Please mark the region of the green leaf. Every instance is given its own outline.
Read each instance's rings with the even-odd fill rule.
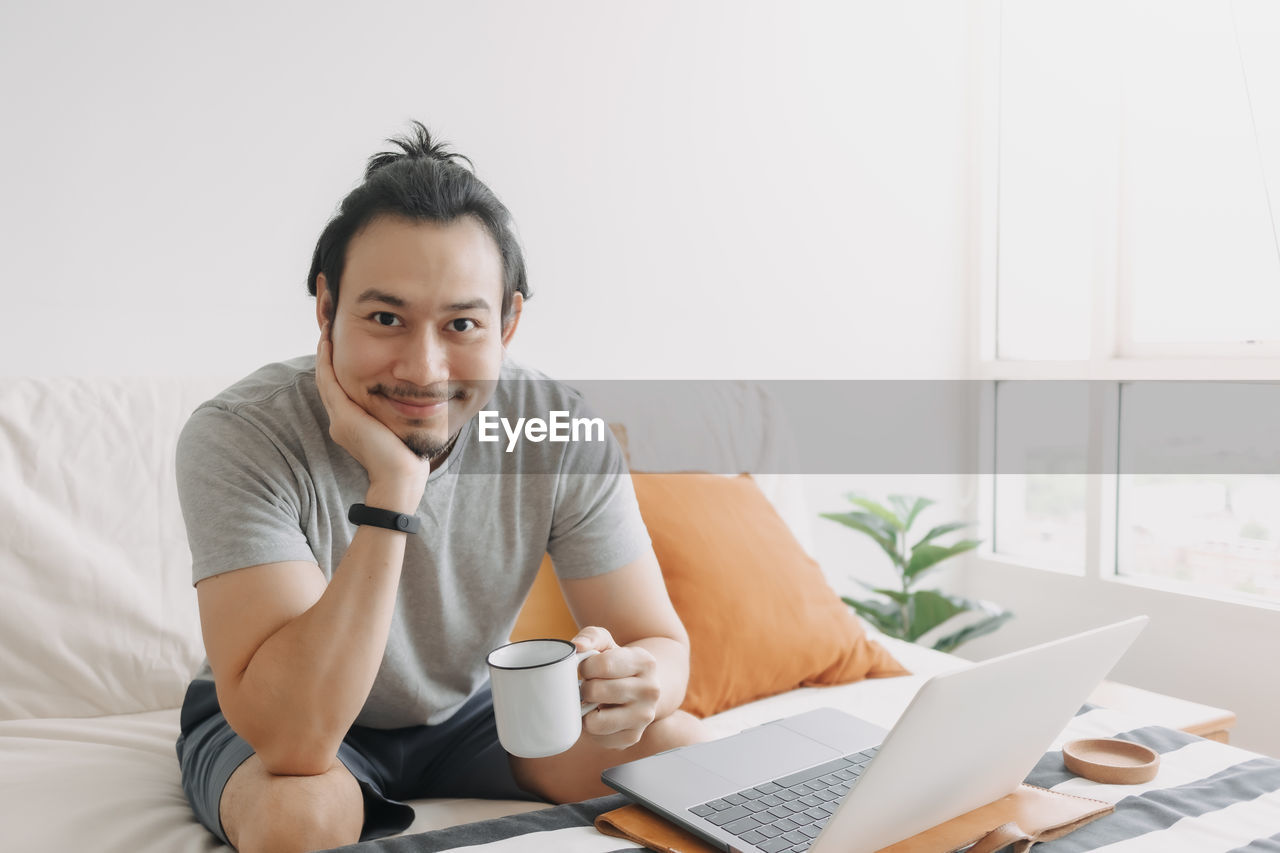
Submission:
[[[1014,613],[1007,611],[1001,611],[976,624],[970,625],[956,633],[941,638],[934,643],[933,648],[940,651],[950,652],[957,648],[964,643],[993,632],[1006,622],[1013,618]]]
[[[885,588],[872,588],[872,590],[893,600],[899,605],[906,605],[909,601],[911,597],[911,593],[905,593],[900,590],[889,589]]]
[[[932,636],[926,644],[938,650],[951,651],[965,642],[993,631],[1014,615],[992,601],[974,600],[948,594],[946,598],[957,611],[950,619],[937,623]],[[920,642],[925,635],[920,634],[915,641]]]
[[[911,497],[893,494],[888,496],[887,501],[899,519],[905,519],[910,512],[914,501]]]
[[[821,513],[821,517],[838,522],[846,526],[864,533],[872,538],[889,556],[895,565],[900,569],[905,565],[903,557],[896,549],[896,538],[892,531],[886,530],[883,522],[876,516],[866,513],[850,512],[848,513]]]
[[[864,512],[847,512],[845,513],[821,513],[822,517],[837,521],[860,530],[881,540],[891,543],[895,541],[895,531],[877,516]]]
[[[938,537],[950,532],[967,527],[972,526],[973,522],[955,522],[936,526],[929,531],[925,536],[916,543],[913,549],[929,542]]]
[[[935,503],[933,500],[921,497],[912,498],[908,496],[892,495],[888,498],[904,520],[902,529],[905,531],[910,529],[914,521],[921,511]]]
[[[901,612],[898,607],[888,602],[869,600],[857,600],[846,597],[842,600],[870,622],[879,630],[886,635],[898,638],[904,638]]]
[[[930,544],[926,544],[913,549],[910,560],[904,571],[904,576],[914,579],[927,569],[948,558],[973,549],[981,545],[981,540],[962,540],[952,545],[944,547]]]
[[[875,501],[860,496],[855,493],[848,493],[845,497],[851,502],[859,506],[883,520],[892,531],[899,532],[904,529],[902,521],[891,511]]]
[[[854,512],[824,513],[820,515],[871,537],[890,558],[899,572],[902,589],[881,587],[855,577],[854,581],[877,597],[861,600],[845,597],[841,599],[871,625],[887,635],[949,651],[968,641],[992,632],[1014,615],[991,602],[970,600],[931,589],[921,590],[914,588],[922,578],[952,557],[975,549],[983,542],[975,539],[964,539],[949,545],[936,544],[937,538],[973,525],[969,522],[953,522],[934,526],[907,551],[907,537],[909,530],[924,510],[936,504],[932,499],[912,495],[894,494],[887,496],[883,504],[854,492],[844,496],[858,508]]]
[[[908,617],[909,627],[907,639],[914,641],[921,636],[966,609],[963,603],[959,603],[947,595],[931,590],[920,590],[911,594],[908,606]]]

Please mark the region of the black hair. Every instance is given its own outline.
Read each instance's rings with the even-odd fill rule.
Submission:
[[[381,152],[370,157],[363,182],[344,198],[336,215],[328,222],[316,245],[307,283],[309,294],[316,296],[318,275],[323,272],[332,299],[330,311],[335,311],[348,247],[352,238],[377,217],[384,216],[447,224],[469,215],[479,220],[494,240],[501,255],[504,282],[501,312],[503,326],[512,318],[514,293],[519,291],[526,300],[530,297],[522,251],[515,234],[511,214],[490,188],[477,178],[471,160],[461,154],[449,151],[446,143],[433,140],[425,125],[415,120],[410,135],[386,140],[400,147],[401,152]]]

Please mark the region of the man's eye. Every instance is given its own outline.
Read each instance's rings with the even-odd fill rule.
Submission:
[[[459,332],[464,332],[469,331],[477,327],[475,321],[468,318],[458,318],[450,321],[450,325],[453,330]]]
[[[374,321],[380,325],[389,327],[398,325],[402,325],[399,317],[393,313],[384,311],[382,312],[376,312],[370,316]]]

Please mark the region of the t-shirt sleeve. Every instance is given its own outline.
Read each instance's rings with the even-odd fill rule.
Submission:
[[[316,561],[303,530],[304,492],[297,473],[284,452],[260,428],[235,412],[206,405],[195,412],[184,428],[177,444],[176,471],[179,498],[192,554],[193,583],[224,572],[260,564],[287,561]]]
[[[604,429],[604,442],[569,442],[558,475],[554,513],[548,547],[557,575],[567,579],[586,578],[618,569],[653,551],[651,541],[641,516],[624,455],[611,430]]]

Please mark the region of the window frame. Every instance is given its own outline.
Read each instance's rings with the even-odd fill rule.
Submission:
[[[968,564],[979,571],[1011,568],[1045,572],[1068,579],[1075,577],[1089,585],[1114,584],[1280,612],[1280,602],[1244,598],[1228,591],[1189,582],[1118,573],[1119,485],[1118,474],[1086,474],[1085,554],[1078,572],[1049,567],[1030,559],[995,551],[995,500],[1000,478],[995,474],[995,385],[1004,380],[1094,380],[1089,412],[1089,471],[1116,470],[1102,462],[1117,459],[1120,430],[1120,389],[1123,382],[1171,380],[1276,381],[1280,378],[1280,341],[1226,344],[1137,344],[1129,335],[1130,292],[1123,278],[1119,156],[1098,184],[1118,203],[1099,207],[1099,258],[1091,285],[1090,343],[1088,358],[1077,360],[1000,360],[998,351],[1000,170],[1002,0],[976,0],[971,73],[975,82],[972,109],[971,190],[975,215],[971,219],[970,379],[983,382],[976,493],[978,524],[983,545],[969,556]]]

